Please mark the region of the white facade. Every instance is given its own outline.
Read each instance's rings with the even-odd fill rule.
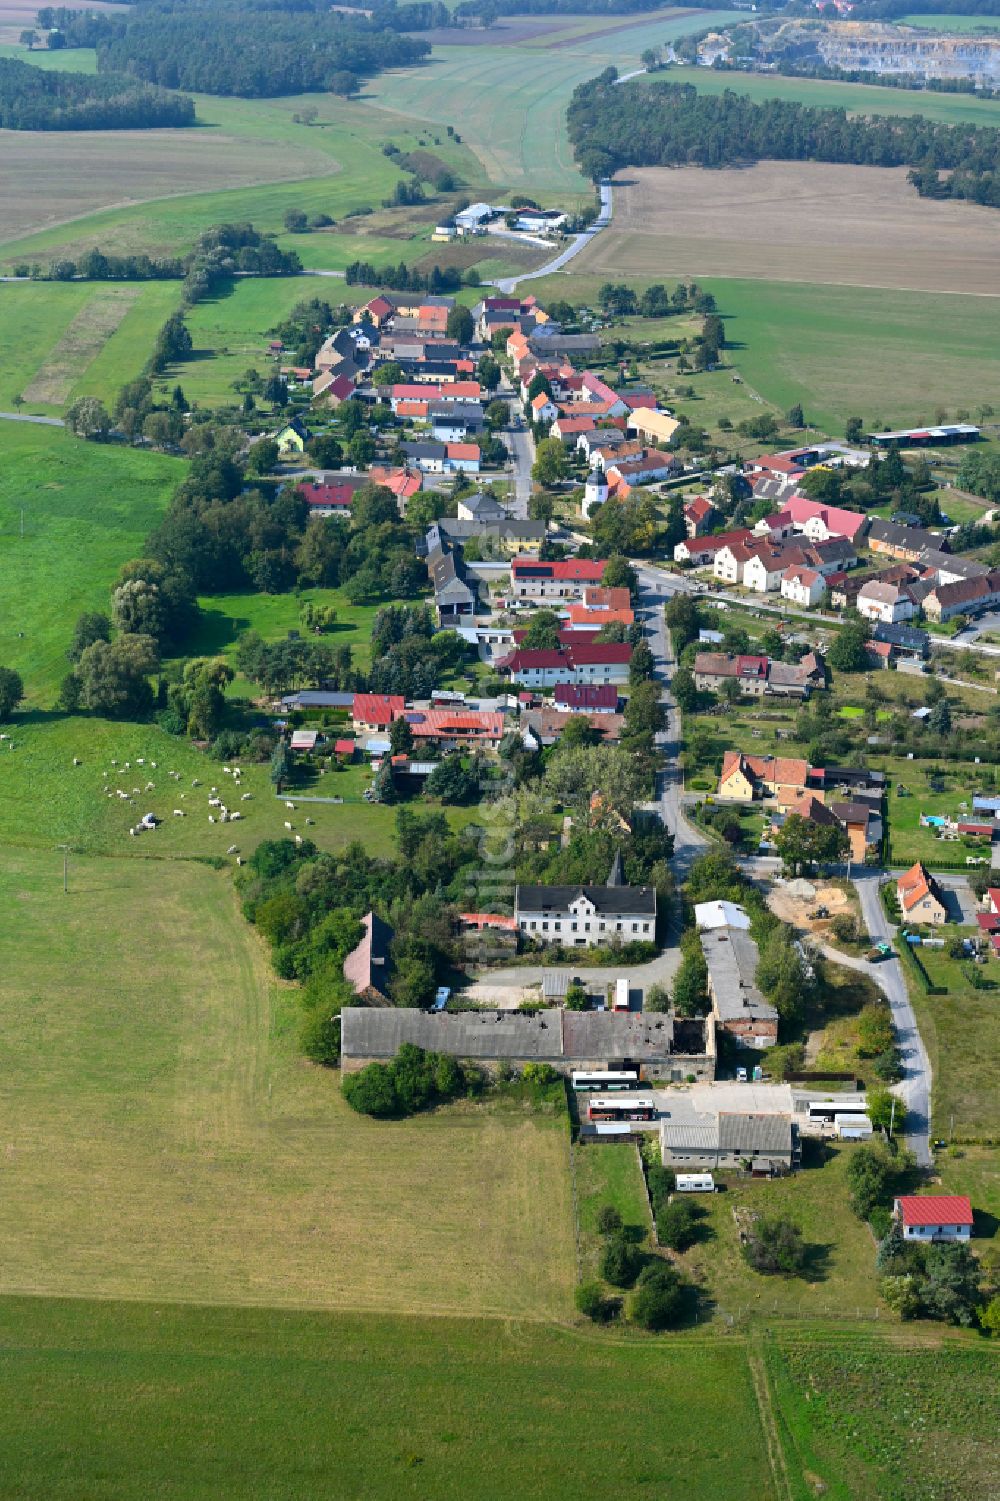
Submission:
[[[866,586],[858,594],[856,604],[859,614],[866,620],[889,624],[898,623],[911,619],[916,614],[916,605],[908,596],[899,591],[893,591],[892,598],[883,598],[877,593],[873,595],[866,592]]]
[[[789,569],[782,577],[780,587],[781,596],[793,603],[806,608],[811,608],[822,600],[825,590],[823,578],[814,570]]]
[[[713,575],[725,582],[734,584],[742,582],[743,578],[744,564],[728,545],[716,552],[713,564]],[[688,543],[679,543],[675,549],[675,557],[681,548],[688,550]]]
[[[534,911],[518,906],[516,918],[519,931],[537,942],[559,944],[567,946],[590,947],[604,945],[616,936],[621,942],[650,941],[655,937],[655,918],[648,913],[628,912],[600,915],[593,901],[582,893],[562,911]]]

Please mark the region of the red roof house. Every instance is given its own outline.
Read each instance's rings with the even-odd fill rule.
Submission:
[[[925,1241],[969,1241],[973,1226],[973,1216],[969,1197],[961,1195],[908,1195],[894,1198],[894,1216],[900,1224],[904,1240]]]

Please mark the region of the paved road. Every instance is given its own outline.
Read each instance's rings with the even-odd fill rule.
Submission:
[[[656,675],[663,687],[661,701],[666,712],[667,726],[656,739],[662,752],[663,764],[657,776],[657,797],[652,805],[674,837],[674,868],[679,880],[683,879],[691,863],[706,847],[708,840],[684,815],[682,805],[682,774],[678,759],[682,741],[680,714],[669,691],[669,685],[676,664],[663,618],[663,600],[670,592],[661,573],[635,562],[639,583],[639,613],[647,632],[647,639],[654,657]]]
[[[930,1166],[932,1159],[929,1143],[932,1076],[930,1062],[919,1032],[900,958],[891,958],[873,966],[861,961],[854,961],[854,967],[863,968],[883,990],[891,1010],[905,1075],[898,1088],[907,1108],[906,1145],[913,1151],[919,1166]],[[879,896],[880,872],[865,870],[851,876],[859,897],[864,924],[874,941],[895,942],[896,934],[886,915]]]
[[[0,420],[4,420],[31,424],[61,427],[65,425],[63,419],[11,412],[0,411]]]
[[[600,207],[598,215],[585,231],[573,237],[569,246],[539,269],[513,277],[496,280],[494,284],[500,293],[509,294],[521,283],[546,276],[560,270],[592,241],[594,237],[610,223],[613,209],[611,182],[602,182],[599,187]]]

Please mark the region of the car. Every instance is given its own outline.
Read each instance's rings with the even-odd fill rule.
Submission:
[[[746,1067],[739,1066],[736,1070],[736,1078],[737,1082],[748,1082],[748,1072]]]
[[[435,1011],[440,1011],[444,1010],[451,995],[451,989],[445,985],[437,988],[435,999],[432,1009]]]

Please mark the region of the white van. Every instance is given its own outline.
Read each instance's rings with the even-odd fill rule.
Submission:
[[[694,1173],[690,1174],[677,1174],[675,1178],[675,1187],[677,1192],[715,1192],[714,1178],[711,1173]]]

